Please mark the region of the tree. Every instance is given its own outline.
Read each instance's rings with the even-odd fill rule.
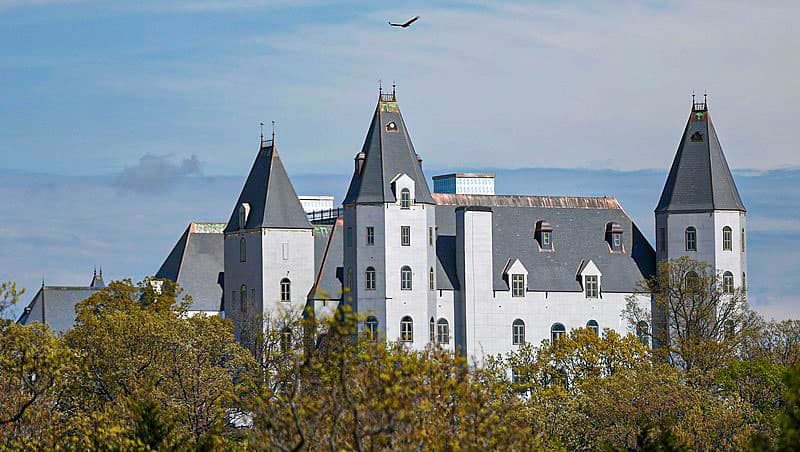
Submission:
[[[9,313],[11,309],[19,300],[20,296],[25,293],[25,288],[17,289],[15,281],[0,282],[0,321],[4,321],[4,319]]]
[[[658,355],[672,364],[697,375],[714,368],[732,358],[745,342],[757,332],[761,319],[748,307],[745,289],[738,287],[731,288],[725,284],[724,277],[708,264],[685,257],[659,262],[655,275],[640,282],[637,292],[653,296],[652,310],[636,303],[636,295],[629,297],[625,314],[633,326],[652,320],[653,326],[652,331],[641,333],[651,335]]]

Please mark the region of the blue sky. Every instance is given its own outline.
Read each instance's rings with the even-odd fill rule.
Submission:
[[[94,263],[102,264],[115,276],[141,276],[156,269],[183,226],[192,219],[224,220],[250,165],[258,138],[258,122],[277,121],[283,159],[296,183],[305,190],[341,194],[375,102],[378,79],[387,86],[396,81],[401,108],[430,176],[436,171],[470,169],[559,168],[573,170],[564,182],[554,170],[536,175],[554,180],[550,186],[520,181],[504,186],[517,193],[563,192],[616,195],[645,230],[688,114],[690,92],[707,90],[717,130],[751,213],[751,226],[765,231],[761,244],[751,235],[753,257],[766,256],[758,265],[789,269],[797,264],[799,223],[796,192],[800,159],[794,134],[800,114],[799,58],[793,26],[800,7],[795,1],[750,1],[416,2],[359,2],[228,0],[0,0],[0,192],[5,200],[0,245],[0,279],[15,279],[30,287],[45,274],[55,284],[80,284]],[[772,278],[778,271],[762,273],[763,303],[787,315],[799,300]],[[399,20],[419,14],[423,18],[409,30],[387,28],[386,19]]]

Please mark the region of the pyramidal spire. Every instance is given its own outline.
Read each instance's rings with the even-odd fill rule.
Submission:
[[[102,267],[99,274],[98,273],[96,267],[94,270],[92,279],[90,283],[90,287],[93,288],[102,288],[106,287],[106,286],[103,279],[102,272]]]
[[[224,231],[229,232],[241,229],[272,228],[301,229],[312,229],[311,225],[282,163],[274,139],[262,140],[259,151]],[[239,223],[244,220],[244,224]]]
[[[658,205],[655,212],[699,212],[715,210],[725,210],[746,211],[739,194],[721,146],[718,136],[711,120],[705,93],[702,102],[696,102],[693,94],[692,109]]]
[[[361,152],[357,154],[355,170],[343,204],[396,202],[391,186],[392,180],[400,174],[406,174],[415,181],[415,203],[434,203],[422,169],[422,160],[415,151],[398,106],[394,84],[391,93],[384,93],[380,89],[378,102]]]

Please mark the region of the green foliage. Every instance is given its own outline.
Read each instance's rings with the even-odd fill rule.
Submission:
[[[254,330],[238,332],[248,338],[248,350],[235,342],[232,322],[217,317],[189,316],[179,288],[170,283],[118,281],[78,305],[76,327],[59,337],[40,324],[25,326],[0,320],[0,449],[226,450],[263,449],[298,450],[437,449],[553,449],[648,450],[723,449],[796,450],[800,444],[800,374],[796,322],[753,324],[734,339],[720,331],[695,340],[704,350],[675,342],[670,353],[691,355],[692,366],[685,358],[667,360],[632,335],[577,329],[553,343],[524,344],[508,355],[487,357],[479,368],[472,368],[465,358],[434,346],[415,352],[400,344],[375,341],[357,335],[358,318],[342,308],[334,319],[317,322],[312,316],[271,319],[271,323],[254,322]],[[17,290],[11,285],[3,285],[7,294]]]

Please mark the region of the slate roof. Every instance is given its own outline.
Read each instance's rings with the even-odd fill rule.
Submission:
[[[199,311],[218,311],[222,310],[224,258],[224,237],[223,233],[224,223],[199,223],[195,222],[190,224],[184,232],[159,269],[155,276],[159,278],[168,279],[176,282],[184,289],[184,293],[192,296],[192,303],[189,309]]]
[[[659,202],[655,210],[657,212],[701,212],[713,210],[729,210],[746,211],[735,184],[709,113],[706,101],[702,103],[693,103],[693,107]]]
[[[102,267],[99,274],[95,271],[92,279],[90,282],[89,287],[96,288],[104,288],[105,284],[102,275]]]
[[[42,286],[24,311],[17,323],[25,325],[35,322],[46,323],[57,333],[65,332],[73,326],[76,318],[75,308],[77,304],[101,290],[101,288],[61,286]]]
[[[434,202],[422,170],[422,160],[415,151],[397,103],[396,97],[393,93],[380,95],[361,153],[356,158],[363,155],[364,161],[361,171],[355,170],[343,204],[397,202],[391,187],[391,180],[400,174],[405,173],[415,181],[415,203],[433,204]]]
[[[460,288],[456,270],[456,208],[460,206],[478,206],[490,208],[492,212],[493,270],[495,290],[508,290],[508,283],[503,277],[503,268],[510,259],[518,258],[528,271],[528,291],[582,291],[576,274],[582,262],[592,260],[603,274],[601,284],[603,292],[633,292],[640,279],[654,274],[655,254],[653,249],[614,198],[598,198],[542,196],[456,195],[432,194],[436,201],[437,247],[437,288],[448,290]],[[534,237],[535,223],[541,219],[553,225],[554,252],[540,252]],[[605,238],[606,227],[611,221],[624,227],[623,244],[626,253],[611,253]]]
[[[262,144],[225,229],[226,233],[242,229],[239,224],[239,207],[244,203],[250,204],[250,211],[244,229],[267,228],[311,229],[312,227],[301,204],[279,156],[277,148],[271,140]]]
[[[343,286],[343,267],[344,257],[342,232],[343,226],[343,218],[339,217],[333,225],[316,226],[314,230],[315,264],[315,282],[308,296],[312,299],[340,300]]]

